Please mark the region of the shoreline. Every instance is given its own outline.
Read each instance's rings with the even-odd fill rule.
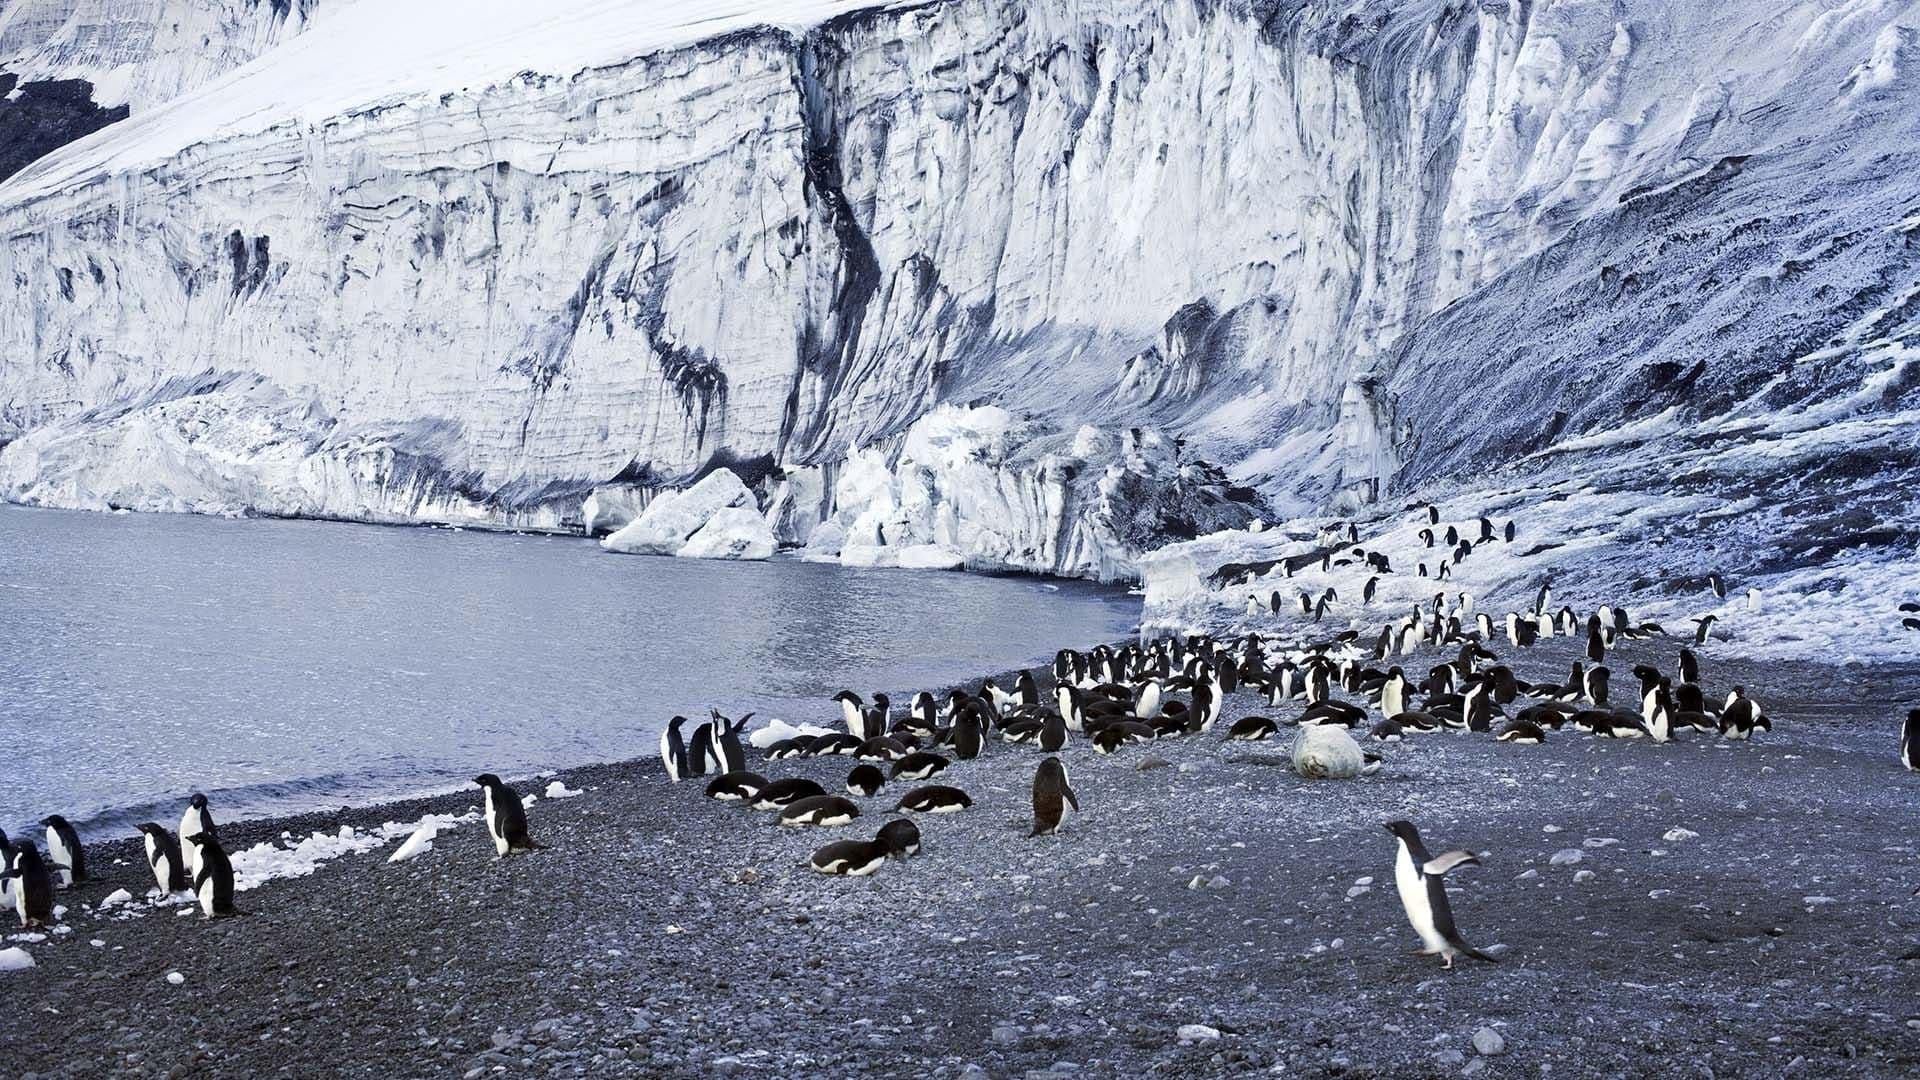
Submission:
[[[73,932],[23,944],[38,966],[1,975],[0,1056],[23,1075],[258,1075],[285,1069],[334,1075],[939,1076],[1234,1074],[1257,1070],[1316,1075],[1654,1075],[1681,1052],[1723,1076],[1804,1070],[1895,1077],[1920,1067],[1910,989],[1920,971],[1920,912],[1909,897],[1920,859],[1909,829],[1920,789],[1897,763],[1883,702],[1914,695],[1920,674],[1772,666],[1761,672],[1706,659],[1713,684],[1741,677],[1767,700],[1777,730],[1748,745],[1698,737],[1660,746],[1558,733],[1536,748],[1444,733],[1382,746],[1383,771],[1355,781],[1304,781],[1282,766],[1288,738],[1250,747],[1203,735],[1094,755],[1080,739],[1063,751],[1083,806],[1054,837],[1028,839],[1028,788],[1040,751],[998,743],[939,777],[973,794],[973,810],[920,820],[924,852],[865,879],[823,878],[802,865],[816,845],[870,835],[908,784],[894,783],[847,829],[782,829],[769,815],[704,799],[700,780],[667,785],[652,757],[556,772],[581,797],[536,801],[528,813],[541,851],[498,861],[478,824],[456,824],[418,859],[387,863],[397,841],[240,894],[245,917],[208,922],[155,909],[125,921],[90,910],[112,886],[139,883],[142,865],[112,865],[134,848],[100,845],[99,883],[62,896]],[[1501,960],[1447,971],[1407,952],[1415,942],[1390,888],[1391,850],[1380,821],[1412,817],[1434,846],[1486,851],[1482,866],[1448,879],[1462,932]],[[234,849],[260,838],[476,808],[479,790],[221,827]],[[768,763],[749,750],[749,768],[836,784],[853,762],[845,757]],[[1559,670],[1578,643],[1561,639],[1516,658],[1524,678]],[[1664,640],[1623,649],[1615,666],[1669,656]],[[1298,714],[1235,693],[1225,714]]]

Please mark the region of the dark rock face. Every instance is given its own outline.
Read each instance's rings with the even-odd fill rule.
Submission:
[[[103,108],[92,101],[93,84],[81,79],[34,82],[19,85],[17,75],[0,72],[0,180],[6,179],[39,157],[128,116],[128,107]],[[21,93],[17,99],[6,100],[18,85]]]

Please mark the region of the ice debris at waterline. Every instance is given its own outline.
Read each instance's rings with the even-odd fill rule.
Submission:
[[[721,467],[685,490],[656,495],[634,520],[600,542],[606,550],[623,554],[668,555],[683,557],[761,560],[772,557],[776,546],[772,529],[757,509],[755,497],[735,473]]]

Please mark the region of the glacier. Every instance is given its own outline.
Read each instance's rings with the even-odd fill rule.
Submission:
[[[1784,3],[1555,0],[947,0],[883,4],[821,0],[681,0],[672,3],[328,0],[271,43],[244,28],[220,47],[262,51],[231,74],[191,87],[166,49],[124,82],[180,90],[27,167],[0,187],[0,494],[24,503],[610,530],[631,523],[653,498],[727,467],[752,489],[778,540],[819,557],[895,563],[909,546],[944,563],[1149,581],[1149,609],[1191,605],[1183,585],[1156,601],[1151,551],[1230,528],[1250,544],[1246,524],[1334,515],[1381,523],[1416,502],[1566,509],[1650,559],[1582,562],[1592,585],[1661,604],[1702,551],[1767,589],[1818,586],[1823,564],[1910,565],[1920,544],[1914,338],[1920,317],[1920,110],[1912,74],[1920,6],[1889,0]],[[1632,529],[1610,515],[1641,500],[1694,508]]]

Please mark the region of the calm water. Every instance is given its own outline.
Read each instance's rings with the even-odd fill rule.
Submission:
[[[1126,636],[1138,615],[1137,600],[1092,585],[928,572],[854,571],[784,560],[755,565],[610,555],[582,539],[296,522],[44,511],[0,505],[0,825],[9,829],[58,811],[97,835],[152,817],[172,822],[189,791],[206,790],[223,818],[300,811],[448,788],[483,770],[519,772],[652,754],[667,716],[721,711],[836,723],[835,691],[929,687],[1046,658],[1058,647]]]

